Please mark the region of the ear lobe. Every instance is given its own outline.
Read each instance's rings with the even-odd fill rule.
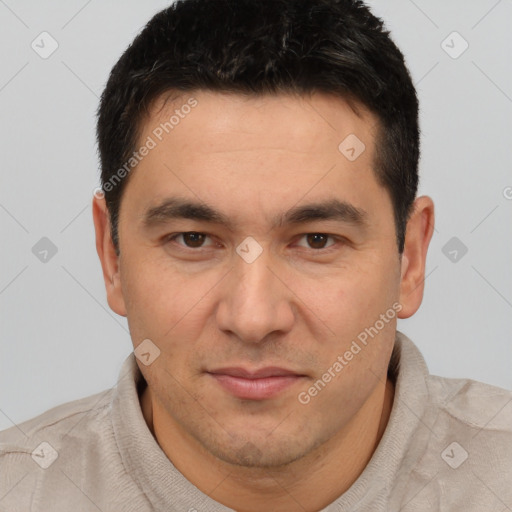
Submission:
[[[406,235],[401,268],[400,301],[403,307],[397,316],[401,318],[407,318],[413,315],[420,307],[423,297],[427,251],[434,229],[434,205],[432,199],[426,195],[416,199],[413,206],[413,212],[407,224]]]
[[[110,217],[104,197],[98,197],[94,195],[92,207],[96,238],[96,248],[101,263],[106,291],[108,304],[112,310],[121,316],[126,316],[126,309],[120,281],[119,258],[116,253],[111,236],[111,230]]]

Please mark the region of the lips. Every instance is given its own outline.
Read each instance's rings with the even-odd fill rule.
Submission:
[[[262,400],[272,398],[291,386],[302,380],[305,376],[283,368],[275,367],[268,367],[250,371],[241,367],[231,367],[214,370],[207,373],[226,391],[240,399],[253,400]]]

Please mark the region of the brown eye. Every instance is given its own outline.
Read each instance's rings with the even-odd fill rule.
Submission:
[[[195,232],[188,232],[186,233],[182,233],[181,235],[186,246],[193,248],[197,248],[202,246],[207,235],[201,233]]]
[[[166,236],[166,242],[169,243],[174,242],[179,246],[193,249],[198,248],[205,248],[210,247],[214,244],[204,245],[205,241],[210,238],[209,236],[204,233],[196,232],[182,232],[177,234]]]
[[[310,234],[306,235],[308,243],[312,248],[317,249],[321,249],[325,248],[325,244],[326,244],[329,237],[328,235],[316,233],[312,233],[314,234]]]
[[[310,233],[302,235],[302,236],[298,244],[300,247],[304,247],[309,249],[318,250],[327,249],[332,246],[336,244],[336,237],[328,234],[322,233]],[[305,239],[305,243],[301,241]],[[330,238],[332,242],[328,242]]]

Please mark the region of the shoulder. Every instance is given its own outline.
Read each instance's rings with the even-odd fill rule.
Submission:
[[[470,379],[455,379],[429,375],[427,381],[431,403],[441,411],[452,418],[457,423],[469,429],[479,431],[483,430],[488,431],[500,432],[506,435],[512,435],[512,391]]]
[[[445,505],[448,509],[456,504],[465,504],[464,510],[483,510],[491,504],[497,507],[502,503],[512,502],[512,391],[469,379],[454,379],[428,375],[426,379],[428,397],[425,412],[413,443],[418,449],[418,457],[409,474],[410,482],[414,482],[412,494],[425,485],[425,490],[412,503],[419,504],[422,499],[438,504],[441,510]]]
[[[131,479],[125,470],[121,457],[117,449],[110,411],[115,394],[113,389],[57,406],[36,417],[0,432],[0,495],[3,504],[9,510],[68,510],[69,503],[76,502],[78,510],[90,510],[77,491],[82,485],[88,488],[87,495],[96,503],[106,504],[102,510],[114,510],[106,507],[113,500],[112,493],[116,486],[131,487]],[[141,506],[140,510],[147,510]]]
[[[408,391],[402,390],[401,396],[406,397],[412,404],[405,404],[415,409],[416,415],[424,416],[423,420],[424,426],[442,423],[443,418],[457,432],[467,431],[473,434],[482,432],[497,433],[507,436],[512,435],[512,391],[471,379],[449,378],[430,374],[427,366],[418,348],[406,335],[397,331],[397,344],[393,352],[390,367],[393,374],[400,375],[399,381]]]
[[[446,378],[430,374],[419,349],[403,333],[398,333],[390,370],[398,373],[394,407],[400,422],[395,422],[395,430],[404,434],[405,450],[394,485],[394,498],[397,502],[397,510],[410,511],[431,509],[476,511],[485,510],[501,510],[504,503],[512,503],[512,391],[469,379]]]
[[[56,444],[55,449],[69,441],[76,441],[79,437],[83,441],[88,437],[94,436],[94,432],[102,428],[108,420],[108,412],[111,406],[113,390],[111,389],[87,397],[62,404],[47,411],[35,417],[0,432],[0,468],[3,460],[11,454],[31,453],[43,442]]]

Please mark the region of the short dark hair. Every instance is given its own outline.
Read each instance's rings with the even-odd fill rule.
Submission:
[[[114,246],[119,256],[118,221],[121,198],[129,176],[113,186],[111,180],[133,155],[142,131],[142,124],[153,102],[166,92],[204,90],[254,95],[283,93],[306,94],[317,92],[334,94],[346,100],[358,100],[379,119],[374,170],[378,181],[389,193],[393,204],[398,252],[403,253],[406,227],[417,192],[419,150],[418,103],[415,89],[401,53],[392,40],[381,19],[373,15],[363,1],[353,0],[179,0],[150,20],[114,66],[102,95],[98,111],[97,136],[101,167],[101,182],[111,222],[111,233]]]

